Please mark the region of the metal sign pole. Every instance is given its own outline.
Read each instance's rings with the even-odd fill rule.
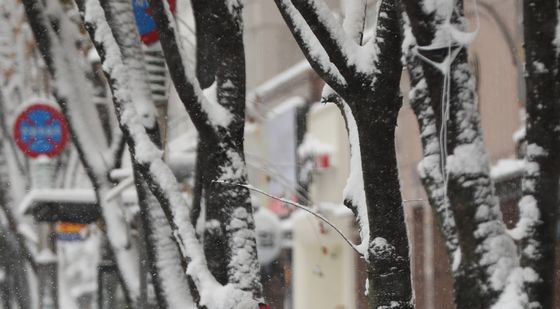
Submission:
[[[39,281],[40,309],[58,309],[58,285],[56,247],[56,237],[54,223],[47,223],[41,225],[40,242],[40,252],[37,258],[39,277]],[[54,177],[56,166],[56,162],[46,156],[42,155],[31,161],[32,189],[46,189],[50,188]]]

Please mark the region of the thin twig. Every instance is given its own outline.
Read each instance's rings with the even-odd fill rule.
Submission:
[[[289,200],[284,198],[277,197],[273,195],[255,187],[249,184],[244,184],[227,182],[223,181],[213,181],[219,183],[230,185],[243,187],[249,190],[257,192],[266,196],[274,199],[288,204],[294,206],[307,212],[326,223],[338,233],[350,246],[358,255],[362,257],[364,256],[360,249],[350,241],[348,237],[345,236],[341,230],[334,225],[326,218],[317,212],[305,206],[295,202]]]

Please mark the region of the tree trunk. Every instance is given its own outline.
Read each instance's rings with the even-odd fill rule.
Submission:
[[[528,222],[526,234],[521,238],[522,256],[521,254],[521,266],[533,268],[540,279],[527,285],[529,302],[546,309],[554,307],[554,285],[556,256],[555,251],[559,202],[560,152],[560,92],[556,80],[559,66],[556,51],[558,47],[553,45],[556,35],[556,26],[558,22],[558,1],[548,0],[526,0],[523,7],[524,17],[524,32],[526,56],[526,71],[525,80],[527,92],[527,101],[526,105],[527,117],[526,131],[527,149],[526,157],[527,163],[523,180],[523,198],[519,204],[521,219],[527,218]]]
[[[490,162],[483,143],[477,95],[475,91],[475,81],[468,64],[465,42],[458,42],[450,33],[449,27],[454,27],[457,32],[465,29],[462,2],[457,2],[452,9],[452,16],[443,16],[447,11],[439,7],[432,8],[433,12],[428,12],[426,1],[403,0],[418,48],[415,52],[421,54],[423,72],[432,109],[436,111],[448,110],[447,118],[439,112],[434,113],[436,131],[446,138],[438,142],[443,155],[444,162],[434,164],[430,169],[441,169],[443,177],[449,177],[441,183],[441,188],[428,188],[428,191],[441,190],[446,194],[455,220],[459,243],[460,251],[454,250],[451,235],[444,236],[448,239],[448,255],[452,261],[455,283],[455,295],[458,308],[488,308],[496,302],[508,283],[508,276],[517,266],[517,248],[511,237],[506,232],[490,175]],[[443,63],[447,56],[450,61],[447,68]],[[447,224],[445,233],[452,233]],[[442,101],[442,94],[446,94],[446,100]],[[444,34],[438,36],[434,34],[439,31]],[[439,201],[445,203],[444,195]],[[446,18],[450,20],[450,24],[445,23]],[[443,217],[439,220],[450,219]]]
[[[410,275],[409,249],[404,216],[397,165],[395,143],[395,134],[397,114],[401,104],[397,92],[393,90],[392,97],[393,104],[384,104],[392,107],[382,112],[378,110],[366,113],[355,113],[356,121],[358,127],[365,194],[367,203],[370,234],[368,275],[369,287],[369,308],[375,308],[382,306],[393,306],[398,302],[397,308],[413,308]],[[372,102],[361,102],[361,106],[371,106],[380,107]],[[391,88],[386,91],[391,92]]]

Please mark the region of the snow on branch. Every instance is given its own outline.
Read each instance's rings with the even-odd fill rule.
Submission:
[[[367,7],[368,7],[367,0],[349,0],[342,3],[344,11],[343,29],[357,44],[362,45],[363,41],[364,33],[366,25]]]
[[[352,74],[349,70],[349,55],[352,53],[353,45],[351,40],[337,22],[336,19],[325,3],[321,0],[286,0],[291,2],[294,7],[305,21],[329,57],[330,61],[339,69],[343,76],[347,76],[348,73]]]
[[[394,66],[387,64],[394,62],[396,57],[400,57],[401,56],[394,51],[400,49],[401,40],[396,38],[402,36],[401,23],[401,14],[398,6],[401,4],[397,1],[392,1],[384,0],[379,4],[379,8],[377,20],[377,24],[375,30],[374,46],[373,51],[376,72],[382,76],[386,74],[390,74],[390,70],[394,69]]]
[[[115,78],[115,82],[126,81],[126,84],[119,85],[119,90],[128,92],[138,111],[142,118],[143,125],[149,130],[155,128],[157,112],[150,93],[150,87],[146,78],[148,74],[144,63],[143,54],[135,25],[134,15],[132,14],[130,1],[106,1],[101,0],[101,4],[107,17],[108,22],[116,42],[120,51],[119,55],[107,53],[104,55],[105,62],[119,60],[111,58],[122,55],[123,68],[119,74],[126,74],[126,78],[116,78],[115,73],[111,75]]]
[[[337,91],[343,91],[347,86],[347,82],[335,64],[332,63],[327,52],[318,39],[312,31],[310,26],[299,12],[294,6],[290,0],[274,0],[294,37],[302,50],[306,58],[314,69],[331,87]]]
[[[125,218],[119,204],[107,202],[103,199],[104,194],[111,185],[107,178],[108,172],[113,166],[116,161],[116,155],[105,155],[112,150],[105,148],[94,133],[103,131],[99,123],[92,125],[91,121],[98,120],[97,113],[92,102],[93,92],[91,84],[86,78],[80,62],[80,57],[75,48],[76,41],[79,37],[77,33],[77,25],[72,24],[58,1],[49,1],[47,8],[41,1],[33,0],[23,1],[28,21],[33,32],[39,49],[49,71],[53,86],[53,92],[67,120],[71,133],[72,141],[78,152],[82,163],[86,170],[91,181],[96,189],[103,216],[106,226],[108,239],[114,252],[120,274],[123,278],[125,294],[128,299],[135,299],[139,293],[139,273],[137,268],[131,266],[131,261],[137,260],[135,248],[129,241],[129,235]],[[56,33],[53,28],[53,24],[59,25]]]
[[[410,103],[415,114],[419,125],[422,144],[423,158],[418,165],[418,171],[429,198],[430,204],[437,214],[438,222],[445,241],[445,244],[452,260],[452,267],[455,271],[460,263],[460,255],[457,230],[454,215],[450,207],[449,199],[446,194],[444,177],[441,165],[440,146],[436,122],[436,116],[431,103],[423,70],[421,64],[412,51],[415,41],[409,26],[405,24],[405,39],[403,43],[403,54],[409,73],[411,81],[411,89],[409,93]]]
[[[231,123],[233,116],[226,108],[220,105],[217,101],[207,98],[203,93],[198,80],[196,79],[194,71],[190,66],[175,23],[175,20],[171,12],[167,1],[153,0],[149,0],[158,30],[160,40],[172,79],[179,96],[197,129],[201,132],[215,131],[221,128],[225,128]]]
[[[344,204],[353,212],[360,228],[360,236],[361,242],[358,246],[359,250],[364,253],[365,260],[368,261],[368,256],[369,252],[368,248],[370,240],[370,231],[367,206],[364,185],[361,156],[357,124],[349,105],[339,96],[335,93],[326,85],[323,90],[322,99],[323,102],[334,102],[340,109],[346,124],[350,146],[350,172],[343,193]]]
[[[100,145],[95,142],[100,140],[94,133],[102,128],[98,120],[94,130],[90,124],[98,118],[90,116],[96,114],[95,106],[90,102],[93,95],[91,83],[87,80],[81,65],[79,61],[80,57],[75,49],[76,27],[71,24],[59,3],[55,1],[49,2],[48,10],[51,16],[56,19],[59,26],[60,37],[52,27],[49,19],[45,13],[48,9],[36,0],[23,1],[30,26],[35,34],[35,38],[42,56],[47,66],[53,81],[53,92],[68,122],[73,143],[78,151],[88,174],[92,177],[104,177],[106,167],[113,162],[108,162],[98,155],[100,151]],[[80,85],[73,88],[72,85]]]
[[[123,79],[127,77],[126,70],[119,47],[112,34],[98,0],[87,0],[86,7],[86,20],[95,26],[94,40],[109,58],[104,60],[104,69],[109,78],[114,97],[115,108],[117,109],[121,127],[129,143],[129,147],[135,155],[136,161],[143,178],[160,204],[167,220],[171,227],[174,238],[178,245],[182,256],[187,265],[187,273],[192,279],[200,295],[200,305],[205,306],[210,309],[216,308],[248,308],[258,306],[250,292],[242,291],[231,284],[221,285],[210,272],[206,260],[202,246],[196,235],[195,230],[189,218],[190,206],[180,190],[179,185],[168,165],[162,160],[161,151],[151,140],[142,124],[142,118],[138,112],[129,92],[119,89],[119,85],[127,84]]]

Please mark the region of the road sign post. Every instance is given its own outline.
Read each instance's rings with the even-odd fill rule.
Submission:
[[[55,106],[55,104],[46,100],[37,100],[27,105],[25,109],[19,113],[14,123],[13,134],[17,146],[26,156],[32,159],[31,166],[32,189],[47,189],[52,187],[56,167],[53,158],[62,152],[68,140],[69,132],[64,116]],[[39,265],[40,307],[44,309],[58,308],[58,290],[56,248],[56,238],[53,223],[41,227],[43,232],[40,242],[40,253],[37,261]]]

